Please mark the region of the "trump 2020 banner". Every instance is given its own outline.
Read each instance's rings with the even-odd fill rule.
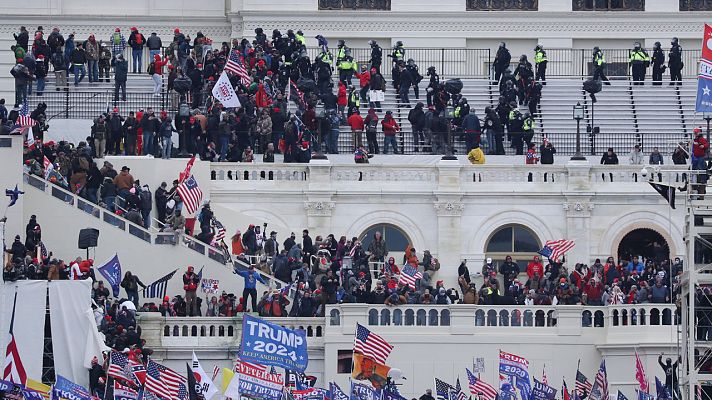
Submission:
[[[534,384],[532,390],[532,400],[554,400],[556,396],[557,390],[541,382],[534,378]]]
[[[264,370],[255,368],[247,363],[237,362],[237,372],[239,375],[239,390],[240,394],[261,399],[271,399],[278,400],[282,399],[284,382],[283,374],[271,374]]]
[[[74,400],[91,400],[91,395],[87,389],[75,383],[68,380],[60,375],[57,375],[55,384],[53,387],[54,395],[59,398]]]
[[[523,400],[529,400],[531,392],[531,385],[528,370],[528,360],[522,357],[512,354],[500,351],[500,358],[499,373],[514,379],[515,386],[520,390],[521,398]]]
[[[292,330],[245,314],[243,319],[242,336],[239,356],[241,360],[259,364],[285,368],[293,371],[304,372],[308,364],[308,359],[306,335],[303,330]]]
[[[705,24],[702,51],[699,67],[698,82],[698,87],[696,103],[696,112],[700,113],[705,112],[712,112],[712,30],[712,26]]]

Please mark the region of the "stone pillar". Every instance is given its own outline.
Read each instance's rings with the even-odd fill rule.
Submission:
[[[146,340],[146,344],[148,347],[155,348],[162,347],[161,338],[163,335],[162,330],[162,326],[165,321],[164,317],[157,313],[152,313],[140,313],[137,317],[137,322],[141,328],[141,337]]]
[[[437,249],[431,249],[440,262],[441,268],[438,275],[438,279],[443,279],[448,282],[456,282],[457,273],[456,269],[459,264],[462,251],[461,246],[461,216],[466,207],[462,201],[460,182],[460,176],[461,166],[457,160],[443,160],[438,163],[438,184],[434,206],[437,217]]]
[[[590,264],[591,248],[591,216],[594,209],[594,204],[591,200],[591,169],[588,161],[569,161],[567,166],[568,174],[567,191],[564,193],[565,197],[565,201],[562,206],[566,216],[566,222],[565,239],[574,240],[577,245],[566,254],[567,266],[571,271],[576,262],[580,262]]]
[[[306,194],[307,199],[304,203],[304,208],[307,214],[307,226],[310,231],[319,232],[327,232],[331,230],[331,217],[335,204],[332,200],[331,179],[331,164],[329,160],[312,160],[309,164],[308,186],[309,188]]]

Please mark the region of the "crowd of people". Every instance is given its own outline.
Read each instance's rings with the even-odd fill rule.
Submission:
[[[16,109],[32,94],[33,81],[37,81],[37,94],[42,94],[45,78],[51,65],[61,83],[68,71],[74,72],[75,86],[80,84],[87,68],[90,83],[107,79],[112,69],[115,83],[114,103],[126,99],[126,82],[129,69],[136,74],[144,73],[143,55],[146,47],[149,52],[147,72],[154,81],[154,95],[162,94],[163,76],[167,74],[167,92],[181,95],[179,110],[175,115],[144,108],[121,113],[117,106],[96,118],[87,144],[99,159],[106,154],[151,155],[168,159],[178,151],[198,155],[204,160],[252,162],[259,153],[267,163],[274,159],[274,154],[284,154],[284,162],[308,162],[315,153],[338,153],[338,140],[342,126],[349,126],[355,162],[366,163],[372,154],[405,151],[395,138],[402,129],[391,110],[383,110],[381,103],[388,85],[384,76],[384,51],[375,40],[369,41],[371,55],[359,65],[345,41],[339,40],[335,49],[330,49],[327,38],[317,34],[319,53],[311,59],[307,52],[306,39],[300,30],[283,33],[275,29],[270,37],[260,28],[255,29],[255,39],[234,39],[213,49],[212,40],[198,31],[193,39],[177,27],[167,48],[155,32],[146,37],[132,26],[127,40],[119,26],[107,40],[97,40],[93,34],[83,41],[71,33],[66,40],[57,26],[46,38],[42,26],[38,27],[30,44],[28,30],[23,26],[15,36],[14,52],[17,63],[12,72],[16,82]],[[446,154],[454,151],[452,135],[464,144],[466,154],[481,147],[487,154],[505,154],[504,138],[519,156],[536,149],[534,138],[539,103],[546,80],[547,53],[540,43],[534,50],[534,66],[524,54],[513,65],[511,53],[502,41],[493,60],[494,78],[500,94],[497,106],[485,108],[481,119],[461,94],[462,82],[457,79],[441,80],[434,66],[427,68],[426,103],[420,101],[420,82],[424,79],[415,60],[406,56],[407,50],[399,40],[389,53],[391,85],[399,106],[409,108],[407,118],[412,130],[414,152]],[[223,70],[228,72],[241,104],[238,108],[225,108],[214,100],[210,92]],[[639,46],[631,52],[631,66],[636,83],[640,82],[640,65],[646,68],[651,59]],[[674,39],[668,62],[674,82],[678,82],[681,49]],[[597,48],[593,51],[594,79],[606,81],[604,54]],[[658,73],[666,59],[657,43],[652,60],[654,80],[661,84]],[[554,148],[541,142],[543,159]],[[173,132],[180,133],[179,148],[174,148]],[[240,64],[246,73],[236,73],[235,64]],[[411,109],[410,90],[417,100]],[[379,145],[378,136],[382,131],[384,141]],[[127,56],[130,48],[132,67]]]

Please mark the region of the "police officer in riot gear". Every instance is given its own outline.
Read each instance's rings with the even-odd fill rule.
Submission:
[[[369,44],[371,48],[370,64],[371,68],[375,68],[377,73],[380,73],[380,69],[382,62],[382,55],[383,57],[382,49],[375,40],[370,40]]]
[[[438,87],[440,81],[439,77],[434,66],[430,66],[427,70],[427,76],[429,76],[429,84],[426,90],[427,94],[426,96],[427,102],[427,106],[429,107],[433,105],[433,98],[435,91]]]
[[[522,105],[526,96],[526,92],[529,86],[534,75],[531,64],[528,60],[526,55],[522,55],[519,60],[519,63],[517,67],[514,72],[515,77],[517,80],[517,84],[519,92],[519,105]]]
[[[593,47],[592,59],[593,69],[593,73],[592,80],[601,80],[605,85],[610,85],[610,83],[604,72],[606,61],[603,53],[598,46]]]
[[[536,81],[541,81],[542,85],[546,85],[546,71],[548,60],[546,52],[541,44],[538,44],[535,48],[535,67],[536,71],[535,78]]]
[[[409,58],[406,65],[406,70],[410,73],[413,83],[414,92],[416,100],[420,99],[419,98],[419,83],[422,81],[423,77],[419,72],[419,68],[412,58]]]
[[[678,42],[678,38],[674,37],[671,42],[671,48],[668,57],[668,68],[670,69],[671,81],[670,85],[682,85],[682,80],[681,71],[684,66],[682,59],[682,49]]]
[[[336,54],[336,59],[337,63],[346,57],[346,52],[349,51],[350,53],[350,49],[345,45],[345,41],[343,39],[339,40],[338,39],[338,44]]]
[[[503,72],[508,68],[511,60],[511,55],[509,51],[506,47],[505,42],[501,42],[497,51],[495,59],[493,62],[493,66],[495,74],[495,82],[499,82]]]
[[[653,85],[658,86],[662,85],[662,77],[665,70],[665,55],[661,48],[661,42],[655,42],[653,51],[652,60],[652,77]]]
[[[646,51],[642,48],[640,42],[635,42],[634,47],[630,54],[629,58],[629,62],[631,66],[632,76],[633,81],[635,85],[644,85],[646,70],[650,63],[650,58]]]

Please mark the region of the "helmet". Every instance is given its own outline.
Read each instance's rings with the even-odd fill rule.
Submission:
[[[401,41],[397,41],[396,44],[396,46],[403,46],[403,42]]]
[[[541,50],[543,49],[543,45],[539,44],[537,44],[535,48],[535,50]]]
[[[599,52],[600,50],[601,49],[597,46],[594,46],[593,51],[595,52]]]
[[[654,43],[654,45],[656,48],[660,48],[661,47],[661,43],[658,41]]]
[[[634,49],[636,49],[636,50],[641,48],[641,46],[640,42],[635,42],[634,45]]]
[[[519,60],[521,61],[519,62],[526,62],[527,60],[527,56],[523,54],[524,55],[521,55]]]
[[[407,60],[408,65],[409,64],[413,64],[414,63],[414,59],[410,58]]]
[[[506,43],[504,42],[500,42],[499,46],[500,48],[504,48],[506,47]]]
[[[343,39],[339,39],[341,40],[338,40],[338,46],[343,46],[345,45],[345,41]]]
[[[678,39],[677,37],[673,37],[671,43],[671,44],[675,45],[678,44]]]

